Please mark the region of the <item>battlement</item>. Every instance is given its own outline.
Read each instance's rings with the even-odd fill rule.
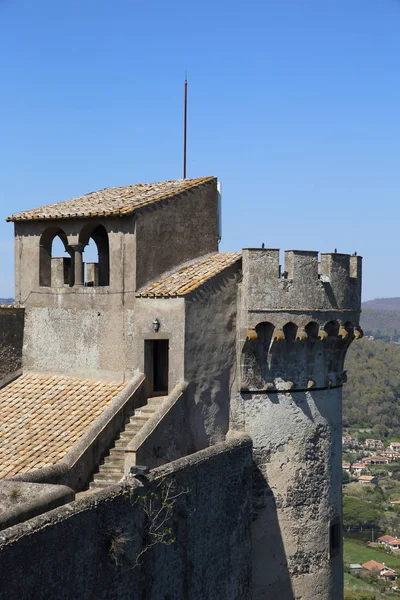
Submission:
[[[278,310],[299,311],[304,310],[343,311],[360,311],[361,300],[362,257],[355,255],[332,253],[321,253],[320,263],[317,251],[291,250],[285,251],[283,271],[280,265],[280,249],[249,248],[243,250],[243,300],[247,309],[253,311]]]

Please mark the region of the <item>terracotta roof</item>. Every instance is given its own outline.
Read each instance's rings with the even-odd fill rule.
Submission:
[[[217,253],[184,267],[183,267],[160,280],[153,283],[138,291],[136,297],[172,297],[183,296],[191,292],[198,287],[241,259],[241,254],[234,252],[228,252],[224,253]]]
[[[201,177],[196,179],[176,180],[145,184],[144,183],[113,188],[107,188],[72,199],[13,214],[5,220],[9,221],[63,219],[84,217],[103,216],[122,216],[127,215],[144,206],[173,196],[204,183],[216,179],[212,177]]]
[[[374,560],[370,560],[363,564],[362,563],[362,567],[368,570],[373,571],[379,571],[382,569],[387,568],[385,565]]]
[[[396,572],[392,569],[387,567],[385,569],[381,571],[380,575],[383,576],[394,576]]]
[[[104,382],[38,374],[24,374],[0,390],[0,478],[10,477],[18,473],[54,464],[64,457],[78,439],[82,437],[92,423],[117,394],[123,389],[126,384]]]
[[[380,537],[376,540],[379,541],[385,542],[387,543],[395,540],[396,538],[393,536],[388,535],[384,535]]]

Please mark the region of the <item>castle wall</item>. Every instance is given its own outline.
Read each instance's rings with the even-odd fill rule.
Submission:
[[[188,600],[250,600],[251,441],[247,438],[239,437],[233,440],[171,463],[152,472],[152,483],[145,483],[143,488],[136,479],[125,486],[118,486],[81,499],[3,531],[0,543],[0,582],[1,596],[10,600],[45,600],[78,598],[84,600],[107,598],[122,600],[134,598]],[[159,500],[165,500],[165,494],[179,495],[167,522],[175,539],[174,543],[153,545],[138,559],[138,555],[143,549],[144,525],[154,520],[154,512],[147,511],[147,521],[144,512],[146,501],[152,491]]]
[[[15,372],[21,369],[22,363],[22,350],[24,321],[24,310],[19,308],[9,307],[0,308],[0,381]]]
[[[194,450],[198,450],[203,447],[224,440],[229,427],[229,405],[231,386],[235,376],[236,360],[236,323],[238,279],[241,267],[235,265],[213,280],[211,284],[203,286],[197,293],[187,297],[186,305],[185,352],[185,380],[190,384],[185,393]]]
[[[138,289],[161,274],[170,270],[180,264],[209,253],[218,252],[218,205],[217,180],[213,179],[196,188],[171,199],[162,201],[137,212],[136,234],[137,244],[137,277],[136,281]]]

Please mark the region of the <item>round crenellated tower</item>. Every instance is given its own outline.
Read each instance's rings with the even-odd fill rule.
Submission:
[[[244,430],[252,436],[254,448],[253,521],[253,599],[278,598],[282,600],[339,600],[343,597],[341,463],[342,401],[342,387],[346,379],[344,364],[347,349],[354,339],[362,336],[359,321],[361,297],[361,257],[336,253],[322,254],[320,263],[316,251],[286,251],[283,272],[279,264],[279,249],[244,249],[243,254],[243,276],[238,303],[238,365],[235,392],[231,400],[231,429]]]

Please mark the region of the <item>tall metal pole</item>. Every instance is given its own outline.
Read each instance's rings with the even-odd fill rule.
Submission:
[[[184,92],[184,155],[183,174],[183,178],[186,179],[186,166],[187,144],[187,76],[185,73]]]

